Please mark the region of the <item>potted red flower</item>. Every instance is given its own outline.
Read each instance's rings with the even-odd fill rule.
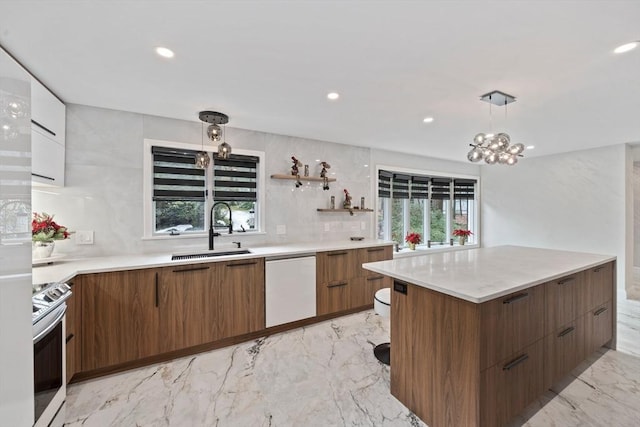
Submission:
[[[70,237],[70,233],[66,227],[58,224],[53,220],[53,216],[46,213],[38,213],[34,212],[32,222],[32,238],[33,244],[32,257],[35,259],[50,257],[54,247],[54,241],[67,239]]]
[[[470,230],[457,229],[453,231],[453,235],[458,237],[460,245],[464,245],[466,242],[469,236],[473,234]]]
[[[411,250],[415,250],[415,245],[421,243],[421,235],[418,233],[413,232],[411,233],[407,233],[406,237],[405,238],[405,242],[407,242]]]

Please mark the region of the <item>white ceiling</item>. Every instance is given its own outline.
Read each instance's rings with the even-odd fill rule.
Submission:
[[[640,1],[177,1],[52,1],[0,0],[0,43],[66,102],[197,121],[198,110],[213,109],[230,115],[230,126],[464,161],[474,133],[491,130],[489,104],[479,101],[479,96],[496,88],[518,97],[508,108],[506,120],[504,107],[492,108],[493,130],[509,132],[513,141],[537,146],[524,154],[533,156],[640,140],[640,49],[619,56],[612,53],[614,47],[640,38]],[[173,61],[157,57],[152,48],[165,45],[177,53]],[[339,101],[329,102],[325,95],[332,90],[341,93]],[[436,118],[432,124],[422,123],[425,116]]]

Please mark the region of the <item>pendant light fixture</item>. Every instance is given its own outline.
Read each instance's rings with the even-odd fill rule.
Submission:
[[[195,166],[201,169],[205,169],[209,166],[210,162],[210,157],[208,153],[204,149],[204,122],[202,122],[201,128],[201,137],[202,151],[196,153],[195,157],[196,161]]]
[[[470,162],[478,162],[483,159],[488,164],[500,164],[515,165],[518,161],[518,157],[522,157],[522,153],[524,150],[524,145],[520,143],[511,144],[511,140],[509,135],[505,133],[499,133],[495,134],[491,133],[479,133],[475,135],[473,144],[470,144],[473,148],[468,152],[467,157]],[[490,104],[490,119],[491,117],[491,104],[505,107],[505,117],[506,115],[506,106],[510,103],[515,102],[515,97],[496,90],[488,93],[482,96],[481,100]]]
[[[231,152],[231,146],[225,141],[226,135],[226,127],[220,128],[220,125],[226,125],[229,120],[228,116],[220,112],[208,111],[201,111],[198,116],[203,123],[208,123],[210,124],[207,129],[207,136],[211,141],[216,142],[222,140],[223,142],[218,145],[218,150],[217,157],[223,159],[227,159]]]

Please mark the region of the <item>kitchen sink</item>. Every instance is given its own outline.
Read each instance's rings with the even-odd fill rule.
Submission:
[[[177,260],[198,259],[215,257],[239,255],[249,254],[252,252],[248,249],[234,249],[236,250],[218,251],[206,251],[197,253],[181,254],[173,254],[171,260]]]

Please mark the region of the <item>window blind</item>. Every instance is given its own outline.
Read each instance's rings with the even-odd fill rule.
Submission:
[[[409,199],[409,183],[412,176],[399,174],[393,174],[392,191],[392,197],[395,199]]]
[[[428,190],[429,188],[429,183],[430,179],[425,176],[411,176],[410,199],[427,199],[429,194]]]
[[[214,154],[214,201],[257,201],[257,166],[259,161],[259,157],[238,155],[231,155],[229,159],[219,159]]]
[[[195,167],[195,157],[196,151],[188,150],[181,150],[163,147],[152,146],[153,164],[153,201],[205,201],[205,170]]]
[[[378,196],[381,198],[391,198],[391,184],[393,173],[383,170],[379,170],[378,177]]]
[[[474,199],[474,192],[476,180],[466,179],[454,179],[454,199],[458,199],[460,200],[465,199],[469,200],[470,199]]]
[[[450,187],[451,179],[447,178],[431,178],[431,199],[440,200],[445,200],[450,199],[451,190]]]

